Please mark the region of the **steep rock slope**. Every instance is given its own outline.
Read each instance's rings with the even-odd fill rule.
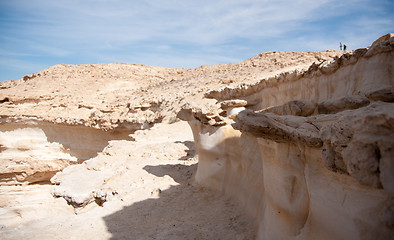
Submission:
[[[285,72],[252,84],[244,84],[237,87],[227,87],[209,92],[204,96],[218,100],[218,104],[186,104],[177,116],[188,121],[192,129],[199,157],[199,164],[196,176],[197,182],[237,199],[245,208],[247,213],[254,218],[259,228],[258,239],[391,239],[394,234],[394,193],[393,189],[394,175],[393,161],[394,117],[393,107],[394,95],[394,38],[389,38],[384,41],[379,41],[370,47],[358,50],[319,64],[312,64],[308,70]]]

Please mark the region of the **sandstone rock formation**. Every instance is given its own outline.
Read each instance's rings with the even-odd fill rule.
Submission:
[[[345,53],[338,51],[312,52],[267,52],[236,64],[204,66],[194,69],[175,69],[122,63],[83,65],[57,65],[17,80],[0,83],[0,235],[6,239],[76,239],[97,237],[104,239],[386,239],[394,237],[394,141],[394,93],[393,71],[394,39],[387,34],[368,47]],[[188,122],[191,132],[184,121],[179,122],[176,116]]]
[[[394,92],[394,38],[389,38],[376,43],[370,48],[359,49],[328,61],[311,65],[307,71],[288,71],[252,84],[246,84],[209,91],[204,96],[216,99],[219,103],[208,106],[185,106],[178,116],[188,122],[192,129],[199,157],[199,162],[196,178],[197,182],[237,199],[254,218],[259,228],[258,239],[391,239],[394,235],[394,196],[393,192],[394,172],[394,124],[393,100]],[[246,109],[232,114],[229,106]]]
[[[6,239],[36,238],[45,239],[76,239],[97,237],[107,239],[145,239],[155,237],[159,239],[213,239],[219,236],[228,239],[253,239],[255,234],[254,224],[232,201],[193,184],[193,174],[196,168],[193,142],[185,123],[176,123],[176,114],[184,103],[211,103],[215,100],[201,99],[205,91],[225,86],[235,86],[242,82],[251,83],[265,76],[289,69],[305,68],[315,61],[320,61],[340,55],[339,51],[302,53],[294,52],[274,52],[264,53],[240,63],[224,65],[202,66],[195,69],[174,69],[122,63],[85,65],[57,65],[17,80],[0,83],[0,235]],[[244,102],[228,102],[228,110],[243,106]]]
[[[57,172],[73,163],[77,162],[76,158],[66,153],[65,149],[58,143],[52,143],[48,141],[43,131],[38,128],[24,128],[11,131],[1,132],[0,135],[0,143],[3,149],[0,154],[1,173],[0,182],[7,184],[17,184],[22,182],[33,183],[47,181]]]
[[[17,80],[0,83],[0,130],[9,136],[17,134],[14,130],[32,131],[41,132],[42,141],[51,146],[52,152],[43,153],[45,157],[31,156],[30,152],[38,147],[28,144],[25,150],[19,151],[0,142],[1,149],[8,150],[0,154],[0,160],[4,155],[4,167],[0,168],[0,181],[5,184],[26,183],[48,181],[54,174],[70,164],[83,161],[94,157],[105,148],[110,140],[129,139],[128,135],[140,129],[148,129],[158,122],[170,123],[175,121],[177,112],[185,102],[200,102],[203,94],[207,89],[230,84],[235,85],[240,82],[253,82],[255,78],[266,74],[267,70],[280,72],[284,69],[300,68],[318,60],[330,59],[338,55],[338,51],[307,53],[289,52],[281,53],[275,52],[265,53],[240,63],[227,65],[204,66],[194,69],[176,69],[123,63],[87,65],[57,65],[45,70],[29,75]],[[10,151],[20,155],[23,160],[7,157]],[[36,142],[34,135],[30,138],[25,134],[23,142]],[[32,160],[36,162],[30,170]]]
[[[107,146],[109,140],[124,139],[129,139],[128,132],[110,131],[103,131],[96,129],[83,126],[56,125],[52,123],[32,118],[0,118],[0,145],[1,149],[0,154],[0,184],[12,185],[19,184],[27,184],[43,182],[47,182],[58,172],[70,165],[80,163],[95,156]]]
[[[0,186],[0,234],[2,239],[123,239],[214,239],[220,236],[227,239],[253,239],[255,235],[254,225],[235,203],[219,194],[195,184],[193,178],[197,165],[192,136],[185,121],[172,124],[157,124],[149,130],[138,131],[133,134],[134,140],[112,140],[106,148],[97,156],[78,165],[73,165],[56,174],[51,180],[56,185],[32,184],[25,186]]]

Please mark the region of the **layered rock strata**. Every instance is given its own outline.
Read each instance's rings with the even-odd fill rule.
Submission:
[[[104,131],[79,125],[75,125],[55,124],[34,118],[22,118],[20,119],[0,118],[0,185],[15,185],[39,183],[49,183],[49,180],[58,172],[71,165],[80,163],[90,158],[94,157],[105,148],[110,140],[123,139],[130,139],[128,136],[131,131],[127,129],[116,129],[108,131]]]
[[[384,41],[378,41],[368,48],[359,49],[330,61],[313,64],[308,70],[283,73],[254,84],[247,84],[208,92],[205,97],[217,99],[218,103],[205,106],[186,105],[178,116],[190,123],[199,156],[199,162],[196,179],[200,184],[220,191],[240,201],[259,227],[258,239],[391,239],[394,234],[394,110],[394,38],[389,38]]]

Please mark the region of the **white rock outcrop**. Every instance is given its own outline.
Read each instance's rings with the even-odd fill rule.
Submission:
[[[76,126],[60,124],[55,124],[33,118],[16,119],[0,118],[0,185],[16,185],[48,182],[56,173],[73,164],[80,163],[90,158],[94,157],[105,148],[110,140],[123,139],[128,139],[129,131],[104,131],[83,126]]]
[[[10,184],[35,183],[47,181],[57,172],[70,165],[70,164],[77,163],[77,158],[70,155],[61,144],[54,142],[49,142],[44,132],[39,128],[20,128],[15,130],[0,132],[0,144],[1,148],[0,155],[0,184]]]
[[[211,106],[213,110],[209,112],[209,107],[185,106],[178,116],[188,122],[192,129],[199,157],[199,162],[196,178],[197,182],[234,198],[241,202],[258,227],[258,239],[392,239],[394,235],[394,96],[394,38],[389,38],[370,47],[347,53],[331,61],[314,64],[306,71],[295,71],[281,74],[254,84],[243,85],[207,92],[206,97],[217,99],[219,103]],[[234,115],[227,113],[232,99],[246,109]]]

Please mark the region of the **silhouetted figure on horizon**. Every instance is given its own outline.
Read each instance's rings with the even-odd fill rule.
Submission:
[[[343,48],[343,50],[346,51],[347,49],[347,47],[344,43]]]
[[[340,49],[342,52],[342,43],[340,41]]]

